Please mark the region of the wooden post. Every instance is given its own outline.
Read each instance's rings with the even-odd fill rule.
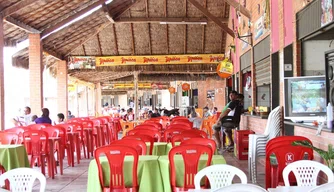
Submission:
[[[135,71],[134,74],[134,106],[135,116],[134,120],[137,120],[138,118],[138,114],[139,116],[138,111],[138,71]]]
[[[0,130],[4,130],[5,128],[5,109],[4,84],[4,56],[3,52],[4,48],[4,28],[3,19],[1,15],[0,17]]]

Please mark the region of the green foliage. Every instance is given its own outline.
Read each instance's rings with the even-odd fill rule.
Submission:
[[[331,144],[328,145],[328,151],[325,151],[316,147],[315,147],[310,143],[306,140],[302,141],[296,141],[292,142],[292,145],[295,146],[301,146],[311,148],[315,151],[325,160],[328,167],[332,170],[334,170],[334,154],[333,145]]]

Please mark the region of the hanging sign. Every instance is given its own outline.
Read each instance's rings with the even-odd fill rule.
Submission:
[[[171,87],[168,89],[171,94],[174,94],[176,91],[174,87]]]
[[[199,54],[197,55],[164,55],[142,56],[120,56],[100,57],[96,57],[96,65],[97,67],[104,66],[114,66],[131,65],[135,65],[158,64],[191,64],[208,63],[206,64],[218,63],[224,60],[224,54]]]
[[[190,89],[190,84],[186,83],[183,83],[182,86],[182,90],[187,91]]]
[[[233,64],[227,59],[223,60],[225,61],[220,62],[217,68],[217,73],[221,78],[225,78],[230,77],[233,73]]]
[[[68,64],[68,68],[69,70],[78,69],[95,69],[96,64],[95,63],[95,57],[77,56],[73,56],[75,57],[69,57]]]

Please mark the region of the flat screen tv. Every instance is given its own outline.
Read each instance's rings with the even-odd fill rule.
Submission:
[[[326,116],[326,108],[327,104],[326,93],[326,81],[325,76],[305,76],[301,77],[290,77],[284,79],[284,98],[285,108],[284,106],[285,114],[285,118],[290,119],[295,122],[303,122],[308,123],[317,120],[318,116]]]

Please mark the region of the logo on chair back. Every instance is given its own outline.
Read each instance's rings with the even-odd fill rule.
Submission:
[[[110,154],[120,154],[120,151],[116,150],[118,151],[110,151]]]
[[[182,139],[186,140],[189,140],[191,138],[188,137],[186,137]]]
[[[292,153],[286,153],[285,157],[286,163],[287,164],[292,163],[294,160],[294,154]]]
[[[197,150],[186,150],[186,153],[189,154],[193,153],[197,153]]]

